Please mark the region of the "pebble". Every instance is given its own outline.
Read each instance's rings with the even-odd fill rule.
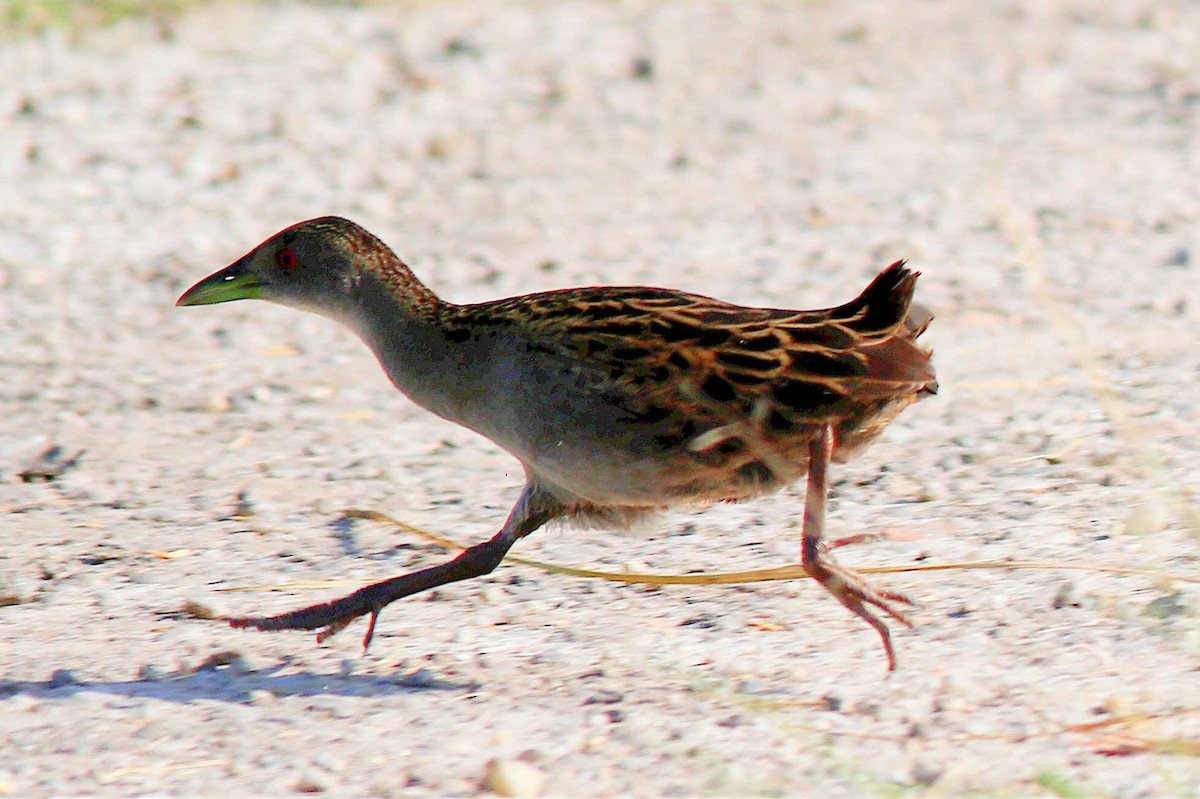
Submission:
[[[226,413],[232,409],[232,401],[228,394],[224,393],[213,393],[208,396],[205,401],[203,406],[203,410],[208,413],[217,414]]]
[[[1084,596],[1074,581],[1070,580],[1064,580],[1060,585],[1052,601],[1052,607],[1056,609],[1061,609],[1065,607],[1081,607],[1084,600]]]
[[[499,759],[491,761],[488,765],[483,784],[485,788],[503,796],[510,797],[527,798],[540,796],[544,782],[544,774],[540,769],[524,761]]]
[[[33,581],[21,575],[9,572],[0,572],[0,607],[28,603],[33,601],[36,596],[36,588]]]
[[[207,604],[193,600],[186,600],[181,606],[180,611],[183,615],[197,619],[208,620],[213,620],[222,615]]]
[[[157,681],[163,679],[163,672],[156,666],[152,664],[143,664],[137,671],[138,680],[150,682]]]
[[[1134,507],[1126,517],[1124,524],[1125,534],[1138,536],[1151,534],[1165,529],[1169,522],[1169,513],[1167,507],[1161,502],[1147,502]]]
[[[328,791],[330,787],[329,781],[322,776],[310,771],[302,774],[295,785],[295,791],[302,793],[320,793]]]
[[[242,654],[234,650],[224,650],[209,655],[194,669],[196,672],[213,671],[227,667],[231,672],[239,674],[246,673],[249,669]]]
[[[258,706],[263,706],[271,704],[275,702],[277,697],[272,691],[264,689],[254,689],[249,692],[248,696],[248,700],[251,705]]]
[[[928,763],[922,760],[919,760],[912,764],[911,773],[911,781],[916,784],[927,787],[931,786],[939,780],[944,772],[944,769]]]
[[[1148,603],[1145,609],[1145,614],[1154,618],[1167,619],[1190,614],[1191,608],[1185,595],[1181,592],[1177,592],[1158,598]]]
[[[54,688],[77,684],[78,681],[72,672],[67,669],[57,669],[53,671],[48,680],[48,686]]]
[[[1122,694],[1110,694],[1105,700],[1103,706],[1104,710],[1109,714],[1115,716],[1122,716],[1128,714],[1132,708],[1132,704],[1127,696]]]

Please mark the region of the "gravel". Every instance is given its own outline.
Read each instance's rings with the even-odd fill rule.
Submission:
[[[0,135],[0,526],[4,643],[0,650],[0,792],[18,795],[468,795],[494,788],[497,764],[519,773],[512,795],[991,794],[1198,795],[1197,586],[1200,474],[1196,467],[1200,321],[1200,6],[1183,0],[1042,3],[484,2],[230,5],[73,35],[57,33],[0,43]],[[876,578],[918,597],[917,630],[896,632],[900,671],[888,679],[875,634],[807,583],[653,589],[550,575],[519,565],[385,610],[370,653],[361,656],[360,624],[318,648],[309,635],[236,632],[185,608],[246,614],[287,609],[444,557],[436,548],[381,525],[344,519],[344,508],[371,508],[462,541],[484,540],[501,522],[522,481],[519,466],[487,441],[441,421],[395,394],[359,342],[326,320],[259,303],[176,310],[177,294],[288,223],[328,213],[349,215],[386,240],[444,297],[463,302],[591,282],[669,285],[744,303],[810,307],[846,301],[884,264],[904,256],[918,268],[943,393],[907,411],[869,453],[834,472],[833,534],[886,531],[889,538],[840,553],[846,563],[908,565],[1010,560],[1147,569],[1159,574],[970,569]],[[778,566],[796,560],[802,491],[757,502],[670,514],[630,534],[553,528],[520,543],[520,555],[611,570],[714,571]],[[312,579],[344,584],[279,594],[219,591]]]

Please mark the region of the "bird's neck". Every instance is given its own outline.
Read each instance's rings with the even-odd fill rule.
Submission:
[[[373,270],[363,273],[358,283],[352,312],[341,319],[353,328],[374,353],[393,384],[414,401],[442,415],[446,415],[442,408],[452,387],[442,383],[453,378],[455,355],[445,333],[445,319],[458,307],[440,299],[414,276],[402,263],[396,260],[395,267],[385,271]]]
[[[366,309],[377,309],[389,315],[398,315],[435,321],[450,304],[442,300],[413,274],[407,265],[386,248],[375,249],[368,268],[361,272],[357,288],[360,301]]]

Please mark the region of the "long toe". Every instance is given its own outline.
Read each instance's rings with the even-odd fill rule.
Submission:
[[[344,628],[355,619],[372,612],[373,608],[361,600],[357,593],[331,602],[317,604],[279,615],[264,617],[225,617],[224,619],[231,627],[264,631],[293,630],[314,630],[324,628],[319,636],[321,641]]]
[[[853,571],[834,562],[827,556],[823,556],[804,564],[805,571],[816,580],[845,607],[874,628],[880,636],[889,664],[889,671],[895,671],[896,661],[889,628],[883,620],[869,609],[868,605],[873,605],[895,620],[911,628],[914,622],[893,603],[915,604],[913,600],[903,593],[873,588],[860,576]]]

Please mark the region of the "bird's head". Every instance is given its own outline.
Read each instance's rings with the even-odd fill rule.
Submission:
[[[337,317],[353,297],[359,281],[362,263],[371,259],[380,250],[391,253],[369,233],[354,223],[337,217],[322,217],[297,224],[279,232],[227,267],[192,286],[177,301],[176,306],[205,305],[245,299],[261,299]]]

